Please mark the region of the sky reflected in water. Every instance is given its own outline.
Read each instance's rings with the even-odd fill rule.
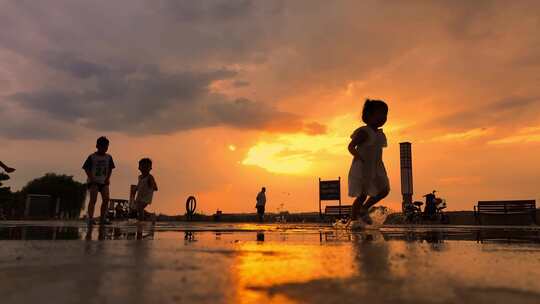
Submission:
[[[183,231],[159,227],[109,227],[101,230],[96,227],[90,230],[83,226],[69,227],[40,227],[0,226],[0,271],[9,278],[0,288],[8,303],[101,303],[105,302],[156,303],[198,302],[203,303],[356,303],[360,300],[375,303],[409,302],[414,303],[537,303],[540,298],[540,246],[537,229],[485,231],[459,229],[433,230],[415,230],[384,229],[354,233],[326,228],[308,229],[261,226],[259,231],[253,230],[256,226],[236,230],[208,231]]]

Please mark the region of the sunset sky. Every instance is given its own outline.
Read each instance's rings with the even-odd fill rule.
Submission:
[[[382,204],[397,210],[400,205],[399,142],[412,141],[415,195],[417,199],[435,188],[447,199],[450,210],[471,210],[476,201],[484,199],[540,199],[540,1],[285,1],[215,0],[211,1],[139,0],[50,1],[0,0],[0,160],[18,169],[8,184],[16,191],[33,178],[51,172],[74,175],[77,180],[85,181],[81,166],[87,156],[95,150],[95,139],[103,134],[111,140],[110,151],[117,165],[111,184],[112,198],[127,198],[130,184],[137,182],[137,162],[142,156],[154,159],[154,175],[160,188],[150,210],[172,214],[183,213],[186,196],[197,195],[200,210],[210,215],[218,208],[226,212],[254,212],[255,196],[262,185],[268,187],[268,210],[311,211],[318,210],[318,179],[342,178],[344,204],[353,201],[346,196],[347,174],[351,159],[346,149],[351,132],[361,125],[360,114],[365,97],[383,99],[389,104],[389,119],[384,129],[389,141],[384,157],[393,191]]]

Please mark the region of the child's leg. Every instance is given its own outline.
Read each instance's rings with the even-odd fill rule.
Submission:
[[[92,220],[93,218],[95,206],[97,200],[98,192],[99,192],[98,189],[97,185],[94,185],[94,184],[89,187],[89,192],[90,196],[88,208],[88,220]]]
[[[363,205],[366,200],[367,197],[368,196],[363,194],[355,199],[353,203],[352,209],[351,220],[356,220],[358,219],[358,215]]]
[[[101,214],[101,220],[102,222],[106,220],[107,216],[109,199],[110,194],[109,191],[109,187],[108,185],[104,185],[101,190],[102,201],[101,210],[100,208]]]
[[[138,202],[136,203],[137,209],[137,216],[139,221],[144,221],[144,217],[146,204],[142,202]]]
[[[363,204],[362,209],[364,211],[367,213],[368,212],[370,208],[383,199],[389,194],[389,189],[386,189],[382,191],[382,192],[375,196],[371,197]]]

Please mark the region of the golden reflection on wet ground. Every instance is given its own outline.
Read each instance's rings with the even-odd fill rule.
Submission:
[[[309,244],[282,242],[269,242],[264,244],[260,241],[256,243],[250,242],[242,243],[237,248],[242,252],[250,252],[250,254],[242,254],[237,257],[232,273],[239,288],[236,301],[240,303],[260,303],[269,300],[266,293],[262,293],[258,290],[280,284],[306,282],[321,278],[344,278],[350,276],[353,271],[351,267],[352,259],[350,246],[333,246],[335,250],[329,251],[323,246]],[[286,300],[278,296],[279,303]]]
[[[156,227],[109,227],[100,231],[96,228],[90,231],[83,227],[25,227],[0,225],[0,272],[3,278],[0,288],[3,303],[361,303],[540,303],[540,244],[537,229],[519,230],[480,230],[448,229],[431,230],[383,229],[353,233],[321,227],[306,226],[302,227],[239,225],[216,231],[200,228],[187,231]]]

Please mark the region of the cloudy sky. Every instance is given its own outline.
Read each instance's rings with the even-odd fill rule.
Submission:
[[[154,160],[154,172],[160,188],[151,210],[168,213],[183,213],[183,203],[188,195],[197,195],[202,212],[211,213],[219,208],[225,212],[254,211],[254,197],[261,186],[268,187],[268,210],[313,211],[318,208],[317,178],[344,178],[344,188],[351,158],[346,149],[351,132],[361,124],[359,117],[364,98],[386,99],[391,109],[385,131],[390,141],[384,155],[393,191],[384,204],[397,210],[401,200],[399,180],[399,141],[413,142],[415,190],[417,197],[436,188],[447,199],[450,209],[470,209],[478,199],[540,198],[540,34],[540,2],[536,1],[361,1],[139,0],[51,1],[0,0],[0,159],[18,169],[9,185],[16,189],[47,171],[72,175],[83,182],[82,162],[94,149],[96,137],[105,135],[111,139],[110,152],[118,165],[112,180],[112,197],[127,198],[130,183],[136,183],[138,158],[148,156]]]

